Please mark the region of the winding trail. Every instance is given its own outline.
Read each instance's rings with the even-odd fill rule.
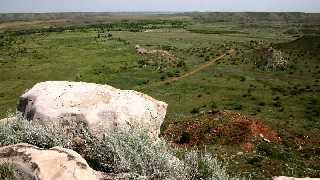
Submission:
[[[219,60],[223,58],[228,55],[231,55],[235,53],[235,49],[231,48],[233,49],[228,50],[227,53],[224,54],[211,60],[204,64],[186,73],[179,77],[174,77],[166,80],[159,83],[156,84],[158,85],[163,85],[161,84],[171,83],[182,79],[195,74],[196,73],[214,64]]]

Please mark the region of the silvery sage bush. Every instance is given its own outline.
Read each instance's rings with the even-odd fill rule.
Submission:
[[[183,150],[176,148],[172,148],[164,139],[159,139],[155,141],[150,139],[145,131],[141,129],[121,130],[105,132],[103,136],[99,138],[92,135],[84,123],[73,122],[68,122],[66,127],[62,127],[56,123],[48,125],[42,125],[28,121],[20,117],[15,117],[5,122],[0,122],[0,146],[21,143],[28,143],[43,148],[49,148],[57,146],[73,149],[83,156],[94,169],[110,173],[127,173],[131,178],[150,179],[165,179],[192,180],[201,179],[224,180],[229,178],[224,167],[218,161],[216,157],[206,152],[201,153],[197,150]]]

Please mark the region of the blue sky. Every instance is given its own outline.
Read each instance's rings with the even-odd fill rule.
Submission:
[[[289,11],[312,12],[320,12],[320,0],[0,0],[0,12],[77,12],[75,11],[89,12],[122,11]]]

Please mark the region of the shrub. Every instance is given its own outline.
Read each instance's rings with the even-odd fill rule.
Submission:
[[[190,141],[192,137],[192,134],[188,132],[184,131],[183,131],[181,135],[181,137],[178,143],[181,144],[188,144]]]
[[[0,161],[0,179],[3,180],[11,180],[16,179],[15,175],[16,169],[14,165],[10,163],[5,162],[1,163]]]
[[[167,78],[165,77],[167,76],[163,75],[159,78],[163,81]]]
[[[278,101],[274,101],[272,105],[275,107],[281,108],[279,107],[281,107],[281,103]]]
[[[100,140],[94,143],[89,149],[91,157],[91,160],[97,161],[100,166],[105,166],[107,162],[112,164],[112,171],[117,173],[122,172],[129,172],[130,174],[150,177],[152,179],[173,179],[178,177],[181,178],[186,175],[183,166],[183,162],[174,157],[172,151],[162,139],[156,142],[152,142],[145,132],[133,131],[128,131],[108,133]]]
[[[175,73],[174,73],[170,71],[168,73],[167,71],[167,76],[170,77],[174,77]]]
[[[186,153],[184,157],[185,164],[188,164],[187,169],[188,175],[186,179],[198,179],[217,180],[221,180],[230,179],[226,172],[226,169],[221,166],[216,157],[213,156],[205,151],[204,153],[199,153],[198,151],[192,150],[187,152]]]
[[[197,108],[193,108],[190,112],[192,114],[198,114],[200,112],[200,108],[196,107]]]
[[[186,67],[186,64],[184,60],[179,60],[177,64],[177,67]]]
[[[34,124],[31,122],[18,117],[13,120],[6,122],[0,124],[0,146],[2,146],[19,143],[26,143],[31,144],[37,146],[41,148],[48,148],[56,146],[62,146],[67,147],[70,143],[70,139],[66,135],[67,133],[62,129],[55,127],[56,125],[53,124],[49,126],[43,126],[38,124]]]
[[[243,106],[239,103],[241,102],[235,101],[233,102],[231,102],[227,104],[231,109],[236,110],[242,110]]]
[[[54,124],[49,126],[38,125],[34,123],[27,121],[22,118],[15,118],[7,122],[0,122],[0,146],[19,143],[27,143],[44,148],[50,148],[54,146],[61,146],[67,148],[73,149],[83,156],[94,169],[106,172],[119,173],[128,173],[130,177],[135,178],[140,176],[148,177],[148,179],[217,179],[229,179],[224,168],[220,165],[215,157],[207,153],[197,153],[196,151],[186,152],[184,156],[177,158],[177,155],[182,151],[179,149],[171,148],[164,140],[160,139],[152,141],[144,130],[138,129],[111,131],[106,132],[101,138],[94,137],[89,131],[85,123],[73,122],[63,122],[65,127],[58,126]]]
[[[218,108],[217,104],[213,101],[211,101],[210,104],[211,109],[217,109]]]

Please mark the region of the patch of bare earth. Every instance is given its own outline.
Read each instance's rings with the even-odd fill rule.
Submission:
[[[230,111],[223,111],[221,112],[206,112],[185,120],[168,124],[162,134],[165,139],[174,143],[173,145],[187,147],[213,144],[228,145],[237,145],[246,151],[251,151],[255,149],[257,145],[263,141],[267,143],[270,143],[288,146],[292,147],[302,152],[310,150],[309,146],[320,145],[320,136],[311,133],[309,134],[302,133],[295,130],[280,128],[273,128],[270,123],[262,119],[242,114],[238,112]]]
[[[282,141],[278,133],[269,126],[265,121],[244,115],[236,112],[228,111],[221,112],[208,112],[201,114],[198,116],[182,122],[178,122],[174,123],[168,125],[163,134],[166,139],[173,142],[177,145],[187,146],[202,145],[217,143],[223,145],[239,145],[245,150],[249,151],[254,149],[256,143],[262,140],[269,142],[274,142],[278,143]]]

